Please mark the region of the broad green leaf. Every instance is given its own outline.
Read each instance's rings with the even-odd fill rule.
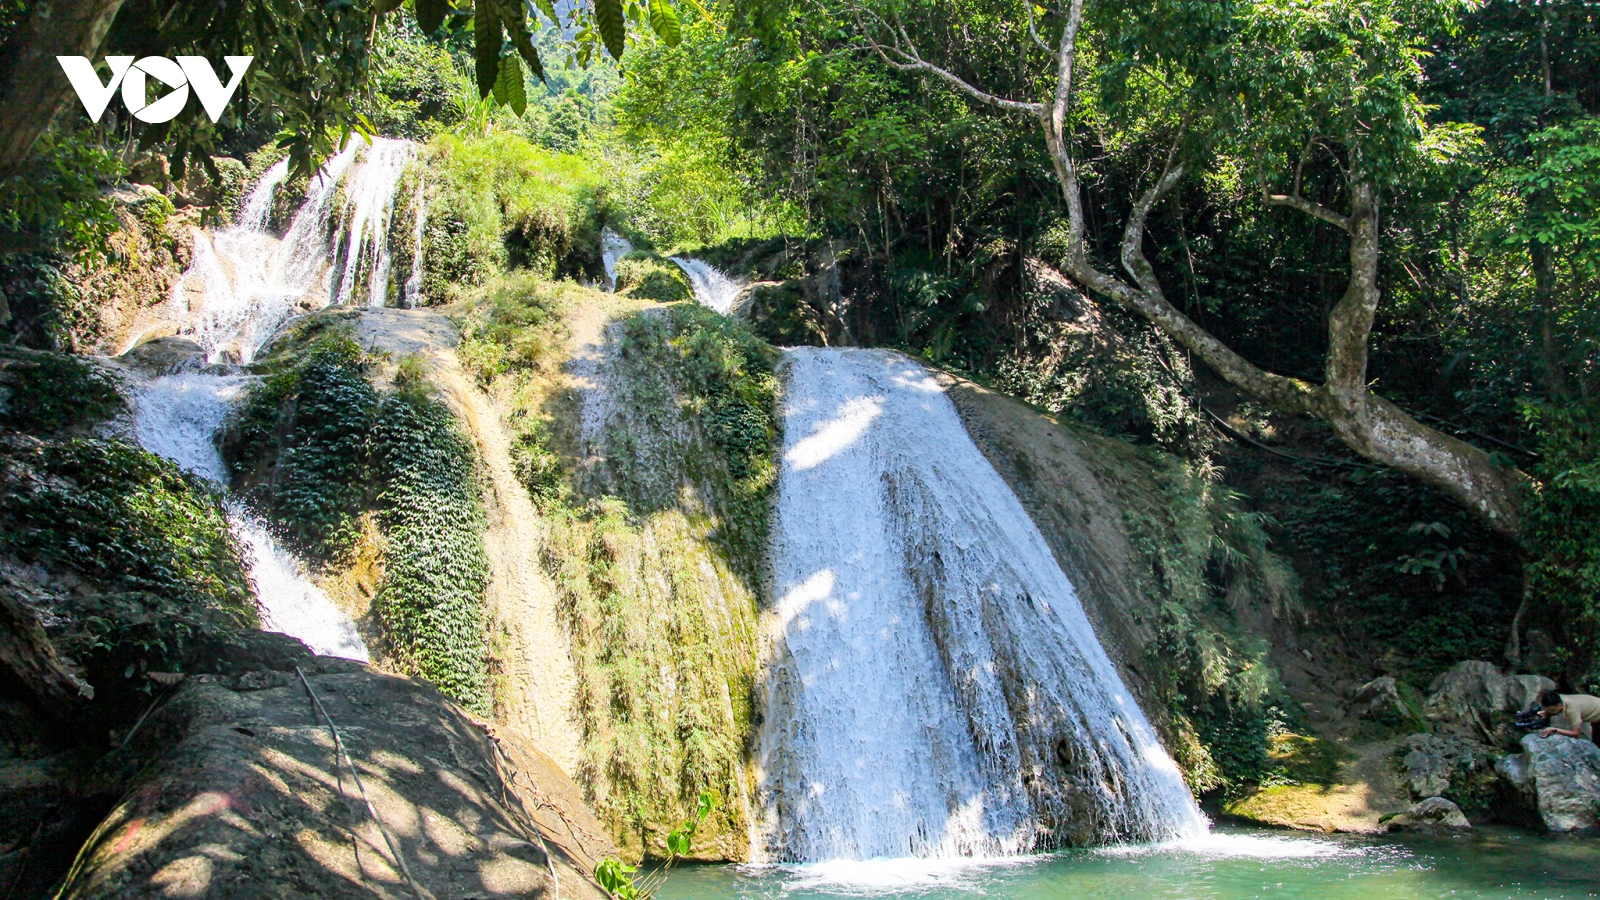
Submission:
[[[561,21],[551,0],[535,0],[538,8],[546,17],[549,21],[559,27],[561,25]]]
[[[675,856],[683,856],[688,854],[690,847],[690,837],[682,828],[669,833],[666,839],[666,846],[669,852]]]
[[[502,36],[499,18],[491,4],[480,2],[474,16],[475,66],[476,81],[482,98],[489,96],[494,87],[499,69]]]
[[[531,40],[524,8],[520,3],[516,3],[514,10],[509,16],[502,13],[503,24],[513,46],[528,66],[533,75],[542,81],[546,80],[545,72],[539,55]]]
[[[449,8],[448,0],[415,0],[415,16],[419,29],[426,35],[430,35],[439,29]]]
[[[681,23],[674,7],[666,0],[649,0],[649,21],[652,29],[668,47],[677,47],[681,41],[682,35]]]
[[[620,60],[625,48],[627,29],[622,0],[594,0],[594,9],[593,13],[596,27],[607,50],[614,59]]]
[[[526,97],[522,70],[516,56],[507,55],[499,59],[499,69],[494,87],[494,94],[497,102],[510,107],[520,117],[526,112]]]

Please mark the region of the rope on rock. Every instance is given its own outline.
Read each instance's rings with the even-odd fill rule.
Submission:
[[[343,763],[349,770],[370,816],[377,826],[408,884],[415,900],[425,900],[425,896],[413,877],[406,862],[390,832],[381,819],[366,791],[355,766],[345,747],[335,724],[310,684],[302,669],[296,665],[295,670],[317,710],[327,722],[336,747],[336,760]]]

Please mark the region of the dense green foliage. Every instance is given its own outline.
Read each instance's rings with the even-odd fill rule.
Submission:
[[[368,459],[372,428],[378,420],[380,397],[367,380],[363,351],[353,340],[335,330],[321,333],[295,348],[296,363],[266,378],[231,415],[223,448],[243,478],[247,497],[262,508],[291,547],[320,561],[336,559],[352,550],[358,535],[357,519],[368,501]]]
[[[382,539],[382,573],[373,607],[393,665],[436,683],[449,696],[481,715],[490,711],[484,599],[488,583],[488,564],[483,539],[486,524],[479,499],[475,453],[446,406],[429,396],[424,375],[415,361],[402,361],[395,391],[382,394],[368,381],[373,361],[341,326],[346,317],[334,314],[316,317],[280,339],[262,365],[274,371],[254,387],[232,415],[222,436],[223,450],[238,483],[289,545],[323,563],[348,564],[363,536],[362,517],[374,511]]]
[[[492,275],[508,268],[527,268],[548,276],[582,276],[593,280],[602,276],[598,251],[600,222],[605,213],[603,181],[593,167],[580,158],[544,150],[513,133],[497,133],[469,140],[443,135],[428,148],[428,161],[435,178],[423,254],[428,263],[423,285],[424,294],[435,303],[460,296],[459,289],[482,284]],[[409,263],[409,251],[396,264]]]
[[[386,539],[383,577],[374,605],[401,669],[433,681],[440,689],[482,716],[490,713],[484,600],[490,569],[482,537],[486,526],[479,496],[474,450],[445,405],[427,395],[426,385],[413,380],[383,401],[372,437],[372,464],[379,483],[379,521]]]
[[[19,443],[8,447],[5,486],[0,492],[0,515],[7,521],[3,549],[20,558],[74,571],[107,592],[97,599],[106,607],[88,613],[96,648],[131,653],[130,640],[151,654],[148,663],[181,665],[183,645],[213,627],[243,628],[256,624],[253,594],[218,498],[212,490],[171,463],[120,440],[73,439],[61,442]]]
[[[0,348],[0,428],[32,433],[49,433],[76,427],[85,428],[98,424],[124,408],[125,404],[111,375],[94,364],[64,354],[20,352]]]

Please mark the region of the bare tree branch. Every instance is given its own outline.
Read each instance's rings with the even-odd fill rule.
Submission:
[[[1042,103],[1019,101],[1001,97],[983,90],[942,67],[927,61],[920,54],[903,29],[891,26],[871,11],[858,8],[853,9],[859,29],[870,47],[890,66],[903,71],[917,71],[931,74],[980,102],[1003,110],[1026,113],[1037,116],[1042,114],[1045,108]],[[879,21],[893,37],[893,43],[885,45],[878,41],[862,20],[863,12]]]
[[[1347,231],[1352,230],[1349,218],[1333,210],[1295,194],[1289,195],[1269,194],[1263,187],[1263,200],[1270,205],[1288,206]]]

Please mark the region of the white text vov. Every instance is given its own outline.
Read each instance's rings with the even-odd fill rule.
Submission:
[[[253,60],[252,56],[224,56],[232,80],[223,86],[208,59],[198,56],[179,56],[176,60],[150,56],[136,60],[131,56],[107,56],[105,62],[110,71],[110,81],[102,82],[92,62],[84,56],[57,56],[58,60],[91,119],[97,123],[120,86],[124,105],[135,118],[148,123],[162,123],[172,120],[186,108],[191,88],[212,121],[217,122]],[[147,83],[152,78],[174,90],[151,103],[148,98]]]

